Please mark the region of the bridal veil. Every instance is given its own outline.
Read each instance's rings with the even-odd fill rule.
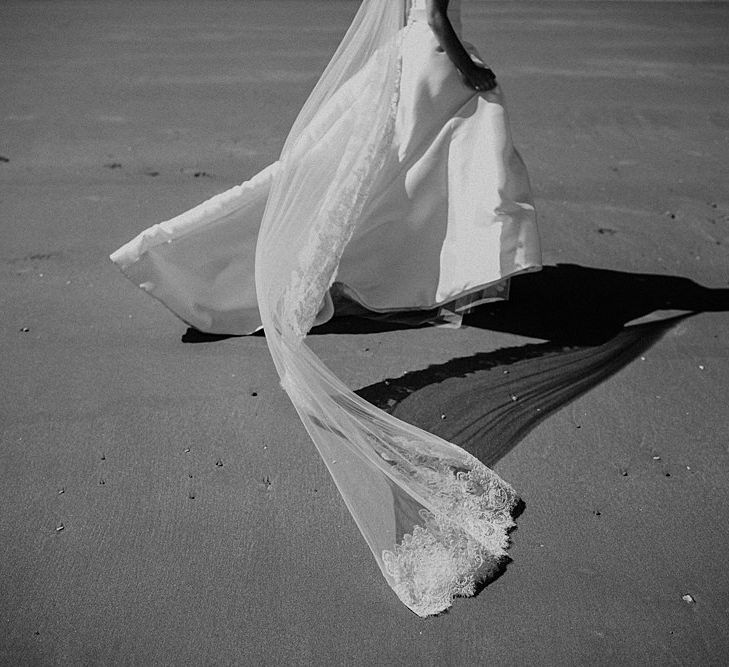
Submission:
[[[408,0],[364,0],[347,34],[300,113],[283,147],[279,170],[274,175],[259,234],[255,258],[255,278],[258,303],[268,345],[283,385],[324,461],[386,579],[405,605],[422,617],[440,612],[450,606],[455,596],[471,595],[505,554],[516,496],[504,481],[461,448],[386,414],[354,394],[310,351],[305,339],[333,282],[345,247],[356,229],[365,203],[378,186],[378,174],[394,132],[401,72],[401,41],[407,28]]]

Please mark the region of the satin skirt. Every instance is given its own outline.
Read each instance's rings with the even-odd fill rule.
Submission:
[[[509,276],[541,268],[541,256],[535,214],[526,167],[513,145],[501,88],[480,94],[468,88],[424,21],[413,20],[403,31],[402,69],[395,135],[383,167],[340,262],[333,289],[323,300],[316,323],[320,325],[335,314],[332,293],[368,311],[391,314],[406,311],[432,311],[461,313],[484,301],[507,298]],[[114,252],[110,258],[132,281],[197,330],[211,333],[248,334],[261,327],[256,298],[254,260],[257,236],[271,184],[279,163],[273,163],[254,177],[165,222],[154,225]],[[474,47],[465,44],[474,61],[482,62]]]

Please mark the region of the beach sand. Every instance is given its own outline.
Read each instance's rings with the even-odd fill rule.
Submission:
[[[694,664],[724,664],[729,651],[729,580],[727,573],[729,494],[729,294],[728,77],[729,4],[608,2],[465,2],[466,37],[487,57],[508,95],[513,133],[530,170],[539,209],[547,269],[514,281],[511,304],[482,309],[460,329],[391,329],[343,321],[313,333],[310,345],[351,387],[401,416],[464,444],[513,484],[525,501],[505,573],[473,599],[458,600],[446,615],[419,620],[390,591],[279,383],[262,336],[205,341],[123,278],[106,256],[138,232],[246,179],[275,159],[291,121],[356,10],[353,2],[100,2],[4,2],[0,24],[0,258],[2,316],[0,486],[0,661],[4,664]]]

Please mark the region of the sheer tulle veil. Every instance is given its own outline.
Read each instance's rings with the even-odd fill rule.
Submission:
[[[505,554],[515,495],[506,483],[461,448],[390,416],[363,400],[336,378],[307,346],[305,338],[334,279],[344,247],[351,237],[369,195],[377,185],[377,175],[394,132],[400,77],[401,39],[406,29],[408,0],[364,0],[349,30],[298,117],[283,147],[280,169],[272,184],[256,248],[255,273],[258,302],[268,344],[283,386],[322,457],[388,583],[407,606],[422,617],[445,610],[457,595],[470,595]]]

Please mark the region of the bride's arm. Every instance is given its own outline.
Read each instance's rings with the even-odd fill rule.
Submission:
[[[477,90],[486,91],[495,87],[496,83],[495,76],[492,71],[477,64],[472,60],[455,31],[447,15],[449,0],[427,0],[428,23],[442,48],[463,76],[466,84]]]

